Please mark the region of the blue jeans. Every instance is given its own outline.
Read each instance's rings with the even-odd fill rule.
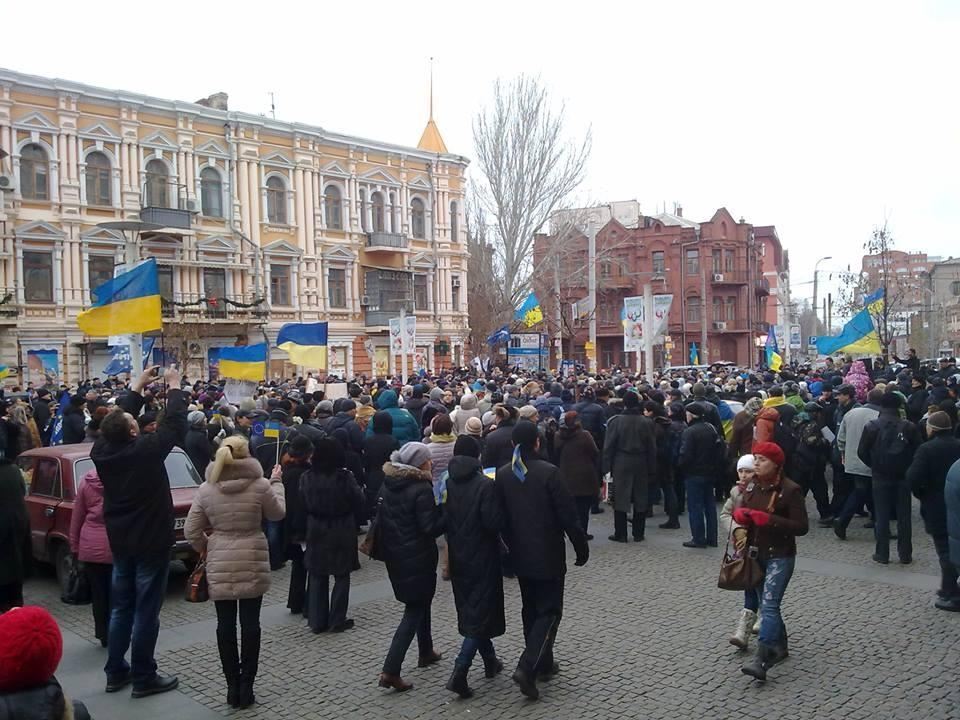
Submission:
[[[744,591],[744,609],[756,612],[758,611],[760,607],[759,588],[753,588]]]
[[[795,563],[795,557],[785,557],[781,558],[771,558],[759,561],[764,570],[764,579],[760,589],[760,613],[761,623],[758,641],[768,647],[775,647],[786,639],[786,629],[782,619],[781,610],[781,604],[783,596],[794,571]]]
[[[383,665],[383,673],[400,676],[404,658],[414,637],[417,637],[420,658],[428,656],[434,651],[431,627],[431,603],[419,604],[421,605],[406,604],[400,623],[395,633]]]
[[[464,637],[460,651],[455,661],[455,666],[469,669],[475,656],[478,651],[485,660],[495,658],[495,650],[491,639],[487,638]]]
[[[111,594],[111,611],[108,641],[108,659],[104,669],[108,679],[121,678],[129,673],[135,687],[144,685],[155,677],[157,666],[153,656],[159,631],[159,617],[166,590],[170,559],[169,552],[154,556],[114,558]],[[128,648],[132,651],[130,665],[124,659]]]
[[[718,521],[716,506],[714,499],[714,487],[713,480],[705,476],[687,476],[685,480],[689,521],[693,542],[703,545],[717,545]]]

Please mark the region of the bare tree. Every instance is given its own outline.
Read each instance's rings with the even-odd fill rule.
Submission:
[[[591,134],[589,129],[581,142],[567,141],[564,131],[564,108],[553,109],[545,88],[538,79],[522,75],[507,84],[496,81],[492,104],[481,111],[474,120],[473,130],[477,165],[482,176],[476,187],[480,203],[490,215],[490,242],[496,254],[494,269],[500,272],[503,302],[496,314],[498,322],[505,322],[529,289],[534,236],[581,184],[591,147]]]
[[[469,256],[467,276],[469,280],[467,289],[469,333],[468,344],[473,355],[477,356],[485,353],[487,349],[486,341],[490,334],[502,325],[501,311],[505,304],[503,289],[496,266],[497,259],[495,250],[489,239],[487,217],[474,192],[468,191],[465,209]]]

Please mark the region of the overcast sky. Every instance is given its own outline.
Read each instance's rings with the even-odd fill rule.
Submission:
[[[756,224],[775,224],[790,255],[795,297],[811,294],[812,266],[818,257],[833,255],[820,269],[859,267],[862,242],[886,218],[900,248],[949,255],[960,239],[958,83],[960,2],[953,0],[758,2],[529,2],[492,0],[482,3],[438,2],[186,2],[171,0],[157,5],[103,0],[93,5],[56,0],[44,6],[42,22],[29,2],[5,8],[0,67],[189,101],[219,90],[229,92],[231,109],[268,113],[270,92],[275,93],[277,117],[386,141],[415,145],[427,118],[429,56],[435,56],[435,116],[450,152],[472,156],[471,122],[496,78],[525,73],[540,75],[557,101],[565,101],[571,136],[592,127],[594,144],[583,196],[602,201],[638,199],[645,214],[681,203],[688,218],[707,219],[720,205]]]

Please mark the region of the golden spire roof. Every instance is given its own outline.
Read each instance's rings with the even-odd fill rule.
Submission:
[[[437,153],[447,153],[448,151],[437,126],[433,118],[433,74],[432,69],[433,59],[431,56],[430,61],[430,83],[429,106],[429,119],[417,146],[419,149]]]

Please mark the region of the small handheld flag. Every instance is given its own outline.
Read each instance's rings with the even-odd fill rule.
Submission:
[[[264,428],[263,437],[268,438],[280,438],[280,423],[272,421],[266,423]]]

